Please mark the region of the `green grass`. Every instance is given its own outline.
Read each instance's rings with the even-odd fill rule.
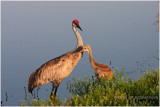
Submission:
[[[159,69],[153,69],[149,71],[149,70],[144,74],[143,75],[139,75],[139,79],[138,80],[127,77],[124,78],[123,75],[125,71],[119,72],[117,68],[114,72],[115,72],[115,79],[111,80],[107,80],[103,79],[103,81],[99,81],[95,78],[92,76],[83,78],[85,79],[81,81],[81,78],[77,79],[73,78],[73,81],[67,83],[67,87],[69,91],[72,95],[64,101],[60,100],[57,96],[55,101],[54,101],[50,99],[46,101],[42,100],[34,100],[31,102],[28,100],[21,102],[20,105],[31,105],[36,106],[36,105],[40,106],[44,106],[46,105],[50,106],[55,105],[60,106],[58,105],[75,106],[119,106],[117,105],[124,106],[158,106],[159,104]]]

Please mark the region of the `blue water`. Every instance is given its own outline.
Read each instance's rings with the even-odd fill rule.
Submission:
[[[1,61],[2,65],[1,74],[1,96],[2,104],[7,106],[12,105],[19,105],[19,101],[26,99],[25,98],[25,86],[27,92],[28,79],[31,73],[47,61],[63,54],[75,48],[77,43],[76,38],[72,30],[72,19],[78,19],[83,32],[79,31],[83,39],[84,44],[89,44],[91,47],[93,52],[93,56],[96,61],[110,66],[113,72],[116,67],[121,71],[124,67],[126,71],[125,75],[134,78],[138,78],[138,71],[142,74],[146,71],[147,67],[150,69],[153,68],[158,68],[159,62],[155,57],[159,57],[159,39],[158,24],[154,22],[158,21],[158,2],[129,2],[125,1],[117,2],[105,1],[107,2],[54,2],[56,1],[49,2],[3,2],[1,4],[2,9],[1,14],[2,21],[1,28],[1,45],[2,57]],[[77,78],[92,75],[94,75],[93,69],[91,68],[87,52],[85,52],[82,58],[71,74],[61,83],[58,89],[58,96],[64,100],[66,98],[70,95],[67,89],[67,82],[72,81],[72,77]],[[51,83],[41,86],[38,97],[47,99],[52,87]]]

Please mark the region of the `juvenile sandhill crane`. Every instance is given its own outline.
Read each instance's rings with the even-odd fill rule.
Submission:
[[[108,80],[113,79],[111,78],[115,75],[114,74],[108,66],[103,64],[98,63],[93,59],[92,55],[92,51],[90,46],[89,45],[85,45],[81,51],[79,52],[87,51],[88,52],[91,65],[94,70],[94,72],[98,80],[102,79],[104,77],[108,79]]]
[[[78,28],[82,31],[81,27],[79,25],[79,21],[77,20],[73,20],[72,24],[72,28],[76,36],[77,40],[77,45],[75,49],[64,54],[49,61],[40,66],[40,68],[39,68],[32,73],[29,78],[28,89],[28,91],[32,93],[32,92],[35,87],[39,87],[38,88],[42,85],[51,82],[52,84],[52,90],[53,92],[54,90],[54,95],[55,97],[58,87],[64,78],[65,78],[69,75],[80,60],[82,56],[83,52],[80,52],[80,51],[83,47],[83,41],[77,29]],[[52,91],[51,93],[52,96]]]

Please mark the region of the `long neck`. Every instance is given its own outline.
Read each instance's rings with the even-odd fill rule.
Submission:
[[[77,39],[77,44],[76,48],[81,47],[79,46],[83,47],[83,41],[81,37],[81,36],[78,31],[75,27],[74,25],[73,27],[72,27]]]
[[[92,68],[93,68],[97,67],[95,65],[95,61],[92,56],[92,52],[91,48],[88,48],[88,52],[90,61]]]

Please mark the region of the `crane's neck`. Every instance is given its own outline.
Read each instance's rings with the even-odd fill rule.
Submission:
[[[92,56],[92,52],[91,48],[88,48],[88,52],[91,65],[94,70],[96,68],[95,61]]]
[[[75,26],[72,27],[77,39],[77,44],[76,48],[83,47],[83,41],[80,34],[79,33]]]

